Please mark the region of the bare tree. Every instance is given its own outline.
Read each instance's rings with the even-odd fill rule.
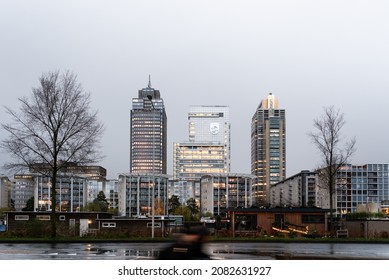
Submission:
[[[351,140],[343,142],[341,131],[345,123],[344,115],[337,109],[332,106],[324,108],[324,114],[320,117],[314,120],[314,127],[316,131],[309,134],[310,137],[320,153],[322,161],[319,171],[320,180],[323,182],[324,186],[329,189],[330,211],[330,232],[332,236],[334,232],[334,201],[336,182],[336,177],[338,172],[349,160],[355,151],[355,145],[356,141],[354,137]]]
[[[104,128],[97,118],[97,111],[91,112],[90,107],[90,93],[85,92],[74,74],[67,72],[61,74],[57,71],[44,74],[39,78],[40,86],[33,88],[31,98],[23,97],[18,99],[22,105],[18,112],[6,107],[6,112],[12,118],[12,123],[2,124],[2,128],[9,133],[9,137],[1,142],[1,148],[12,156],[12,162],[5,165],[7,170],[27,170],[47,176],[51,178],[51,203],[52,207],[51,218],[51,237],[56,238],[56,184],[58,172],[70,164],[82,165],[95,163],[102,159],[99,149],[99,144]]]

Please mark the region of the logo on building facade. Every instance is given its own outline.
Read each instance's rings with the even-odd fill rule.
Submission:
[[[215,134],[214,135],[219,133],[219,123],[211,123],[210,126],[210,130],[211,134]]]

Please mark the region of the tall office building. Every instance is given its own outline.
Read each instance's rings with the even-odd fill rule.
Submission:
[[[188,114],[189,128],[189,142],[194,142],[198,143],[205,142],[209,142],[216,144],[223,145],[225,150],[226,165],[230,170],[230,131],[229,108],[228,106],[191,106]]]
[[[180,179],[199,180],[202,174],[213,173],[226,173],[230,172],[230,153],[230,134],[229,107],[225,106],[191,106],[188,115],[189,141],[181,143],[174,143],[173,156],[173,178]]]
[[[278,109],[278,100],[270,93],[266,99],[262,100],[252,118],[251,133],[251,173],[256,177],[253,184],[253,205],[267,205],[269,202],[269,189],[271,185],[276,183],[285,179],[286,175],[286,137],[285,114],[285,109]]]
[[[191,106],[188,115],[189,140],[181,143],[174,143],[173,154],[173,178],[178,181],[174,186],[178,188],[183,185],[188,184],[195,187],[193,193],[196,201],[200,201],[200,180],[202,175],[212,173],[226,173],[230,172],[230,134],[229,107],[225,106]],[[175,190],[175,192],[181,193],[183,190]]]
[[[138,91],[138,97],[132,99],[132,109],[130,113],[130,173],[143,173],[166,174],[167,170],[167,118],[163,100],[160,96],[160,92],[151,87],[151,83],[149,78],[148,86]]]
[[[225,106],[191,106],[188,114],[189,134],[189,142],[174,144],[174,152],[173,172],[174,178],[200,179],[201,174],[220,172],[226,173],[230,172],[231,159],[230,144],[230,134],[229,107]]]

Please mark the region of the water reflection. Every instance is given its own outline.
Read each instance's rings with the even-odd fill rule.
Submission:
[[[207,253],[215,259],[276,259],[281,257],[288,258],[303,258],[307,259],[311,258],[368,259],[389,259],[389,244],[354,244],[344,243],[340,244],[334,243],[268,243],[238,242],[236,243],[208,243],[206,247]],[[38,259],[42,260],[47,259],[106,259],[119,260],[142,259],[153,259],[157,258],[160,251],[168,245],[168,243],[59,243],[55,244],[45,243],[36,244],[32,243],[30,244],[0,244],[0,259]]]

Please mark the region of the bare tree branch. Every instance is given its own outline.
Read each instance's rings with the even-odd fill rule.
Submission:
[[[12,156],[14,161],[5,165],[6,169],[30,171],[42,174],[51,177],[52,183],[51,197],[53,214],[55,214],[56,198],[56,178],[59,171],[70,163],[80,165],[95,163],[103,158],[99,151],[99,144],[104,128],[97,118],[97,111],[90,112],[90,94],[85,92],[74,74],[67,72],[61,74],[57,71],[44,74],[39,78],[40,86],[33,88],[31,98],[24,97],[19,99],[21,105],[18,112],[6,107],[6,111],[12,119],[12,123],[1,125],[4,130],[8,132],[9,137],[1,142],[0,147]],[[56,231],[54,224],[52,230],[52,236],[55,237]]]
[[[314,120],[313,125],[316,131],[309,133],[309,136],[321,155],[321,159],[322,161],[319,168],[319,173],[320,179],[329,190],[330,202],[330,210],[331,234],[333,234],[333,217],[334,203],[333,199],[335,194],[336,176],[341,167],[348,163],[348,162],[355,151],[355,145],[356,141],[354,137],[342,146],[343,138],[341,134],[342,129],[345,124],[344,115],[337,109],[332,106],[324,108],[324,114],[320,117]]]

